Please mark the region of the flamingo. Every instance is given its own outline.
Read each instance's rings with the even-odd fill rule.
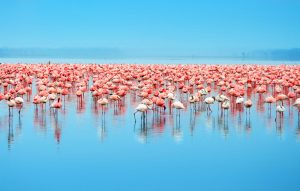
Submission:
[[[230,105],[230,101],[229,100],[225,100],[222,104],[221,106],[224,111],[224,115],[225,115],[225,111],[227,111],[226,114],[227,112],[227,120],[228,118],[228,109],[229,111]]]
[[[40,100],[39,100],[42,105],[43,110],[44,109],[46,109],[46,104],[48,100],[48,98],[44,96],[40,97]],[[44,107],[45,104],[45,108]]]
[[[221,95],[217,95],[215,98],[215,100],[222,103],[223,102],[226,100],[228,100],[230,99],[226,96],[222,94]]]
[[[268,103],[268,109],[271,114],[271,105],[272,103],[276,103],[276,98],[273,97],[273,96],[269,96],[265,98],[265,103]]]
[[[55,109],[55,113],[57,113],[58,109],[60,109],[62,107],[62,103],[60,101],[60,97],[58,97],[57,101],[55,101],[51,104],[50,108],[51,108]]]
[[[250,109],[252,106],[252,102],[249,98],[247,101],[246,100],[244,104],[247,109],[249,114],[250,114]]]
[[[222,104],[221,106],[224,110],[228,110],[230,108],[230,104],[229,100],[225,100]]]
[[[283,101],[288,98],[285,94],[278,94],[276,97],[277,102],[278,101],[281,101],[282,107],[283,105]]]
[[[76,92],[77,99],[79,104],[80,104],[81,106],[82,102],[83,93],[79,88]]]
[[[196,110],[196,103],[200,101],[199,97],[196,95],[192,95],[189,97],[189,101],[188,99],[189,103],[191,103],[193,105],[195,112]]]
[[[180,118],[180,110],[185,109],[185,108],[182,102],[181,102],[177,100],[172,103],[172,107],[176,109],[179,116]]]
[[[285,107],[282,105],[278,105],[276,108],[276,112],[275,123],[277,120],[277,113],[279,113],[280,117],[281,115],[282,117],[285,110]]]
[[[174,93],[173,92],[169,92],[167,95],[168,100],[169,98],[169,102],[170,114],[171,112],[171,108],[172,102],[176,99]]]
[[[201,98],[207,105],[207,112],[211,110],[211,105],[215,101],[219,102],[221,106],[230,103],[225,95],[218,95],[215,99],[206,96],[215,90],[236,98],[235,103],[240,106],[245,106],[250,114],[250,107],[248,108],[245,100],[241,99],[247,96],[250,97],[253,92],[260,93],[257,106],[261,103],[261,94],[265,93],[269,90],[269,86],[273,88],[272,92],[276,98],[269,96],[265,98],[265,102],[269,104],[269,108],[271,111],[271,103],[280,102],[282,107],[285,99],[291,101],[298,97],[300,93],[299,80],[299,66],[271,66],[249,65],[122,65],[118,64],[114,65],[78,64],[51,64],[47,65],[41,64],[35,64],[29,65],[21,64],[17,65],[9,64],[3,64],[0,71],[1,75],[0,84],[3,90],[0,94],[0,101],[4,99],[9,101],[14,100],[18,106],[17,97],[21,97],[27,94],[28,101],[35,105],[40,104],[44,109],[44,105],[49,99],[49,104],[57,99],[61,96],[72,94],[77,96],[80,102],[90,83],[91,85],[90,90],[95,102],[101,97],[105,97],[116,104],[128,97],[129,92],[136,94],[144,100],[141,102],[152,108],[152,104],[160,108],[166,108],[165,104],[169,101],[169,108],[172,109],[172,103],[177,100],[175,95],[189,95],[188,100],[181,104],[191,103],[187,107],[194,108]],[[32,85],[35,80],[38,98],[35,96],[32,101],[30,97],[31,92],[36,90]],[[125,104],[120,104],[120,110],[124,111],[126,107]],[[294,105],[299,107],[295,100]],[[280,112],[276,110],[276,114]]]
[[[109,102],[107,98],[99,98],[101,99],[97,100],[97,103],[101,105],[102,107],[102,113],[105,113],[104,108],[107,104],[108,105]]]
[[[239,105],[244,103],[244,98],[241,96],[239,96],[236,100],[236,104]]]
[[[9,115],[10,117],[13,113],[13,107],[17,106],[16,105],[16,104],[15,100],[10,97],[9,97],[7,101],[7,103],[9,110]],[[11,111],[12,109],[12,113],[11,115]]]
[[[208,111],[212,112],[211,107],[210,109],[210,105],[214,103],[215,99],[215,97],[213,96],[211,97],[209,97],[205,98],[204,102],[208,105],[207,110]]]
[[[219,102],[221,107],[222,107],[222,103],[227,100],[228,100],[230,99],[226,96],[222,94],[221,95],[217,95],[215,98],[216,101]],[[219,107],[218,108],[219,110]]]
[[[20,106],[19,111],[18,110],[19,116],[21,111],[21,110],[23,106],[23,103],[24,101],[22,97],[16,97],[15,100],[16,104]]]
[[[202,89],[198,91],[198,93],[201,97],[205,97],[208,93],[209,92],[205,89]]]
[[[144,121],[145,119],[145,114],[148,109],[152,109],[150,107],[145,104],[141,103],[136,107],[136,111],[134,113],[134,118],[136,123],[136,119],[135,116],[137,112],[141,112],[142,113],[141,117]]]

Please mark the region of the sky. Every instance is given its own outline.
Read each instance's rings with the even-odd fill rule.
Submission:
[[[300,47],[300,1],[294,0],[211,0],[187,0],[181,1],[167,0],[64,0],[11,0],[1,1],[0,22],[0,47],[11,48],[107,48],[119,49],[125,52],[154,55],[164,54],[189,55],[224,55],[242,51],[268,49],[287,49]]]

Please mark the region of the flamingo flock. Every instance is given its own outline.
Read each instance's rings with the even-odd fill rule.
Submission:
[[[17,108],[20,117],[24,102],[30,103],[41,112],[51,109],[56,116],[66,103],[65,97],[72,96],[77,98],[77,107],[82,108],[84,104],[84,99],[86,95],[93,101],[95,108],[100,110],[103,116],[109,105],[113,106],[114,113],[123,108],[132,108],[134,120],[136,123],[136,114],[141,112],[141,119],[143,123],[147,122],[147,114],[152,111],[157,116],[161,116],[168,112],[180,120],[181,110],[189,109],[193,112],[198,112],[200,107],[205,107],[205,112],[208,116],[213,111],[212,105],[217,104],[222,113],[231,110],[243,111],[244,107],[248,116],[254,103],[253,95],[259,96],[258,102],[267,104],[268,111],[272,112],[272,105],[275,105],[276,121],[278,116],[282,117],[287,107],[292,105],[300,110],[300,66],[294,65],[267,66],[261,65],[161,65],[115,64],[47,64],[0,64],[0,101],[6,100],[9,116],[13,117],[13,109]],[[136,96],[136,104],[129,104],[124,101],[128,95]]]

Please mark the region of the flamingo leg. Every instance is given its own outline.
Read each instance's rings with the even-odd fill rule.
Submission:
[[[138,111],[137,111],[135,112],[134,113],[134,117],[136,123],[136,117],[135,116]]]

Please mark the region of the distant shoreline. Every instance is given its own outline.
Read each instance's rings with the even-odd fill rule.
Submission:
[[[285,64],[290,65],[300,65],[300,61],[282,60],[245,59],[237,58],[217,58],[209,57],[211,58],[203,57],[197,57],[199,58],[191,57],[178,57],[180,58],[172,57],[149,57],[115,58],[51,58],[47,57],[43,58],[26,58],[22,57],[18,58],[0,58],[0,63],[9,63],[13,64],[22,63],[48,63],[49,61],[52,63],[72,63],[95,64],[253,64],[276,65],[281,65]]]

